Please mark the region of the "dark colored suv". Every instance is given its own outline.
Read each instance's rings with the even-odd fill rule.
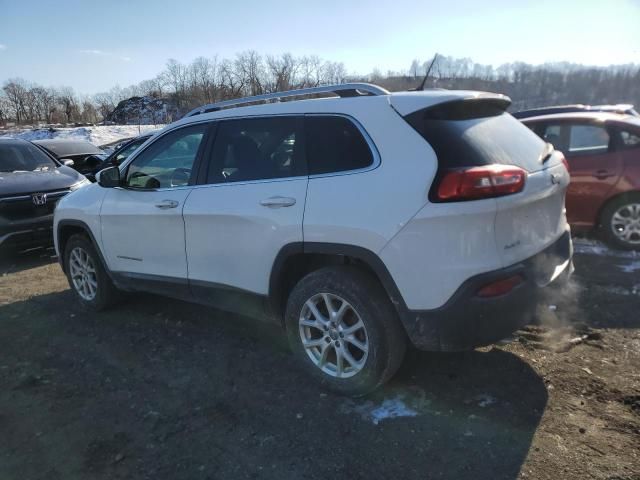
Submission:
[[[89,184],[84,176],[68,166],[64,165],[51,155],[27,141],[16,139],[0,139],[0,248],[12,247],[19,249],[50,245],[52,241],[52,231],[53,211],[58,200],[71,191]]]

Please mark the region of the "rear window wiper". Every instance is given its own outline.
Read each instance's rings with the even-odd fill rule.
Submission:
[[[551,143],[547,142],[543,151],[540,157],[540,163],[543,164],[550,159],[554,151],[554,147]]]

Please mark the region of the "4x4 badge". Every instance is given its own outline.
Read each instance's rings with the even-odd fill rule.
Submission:
[[[34,205],[38,206],[42,206],[46,204],[47,202],[47,194],[45,193],[35,193],[30,197],[32,197],[32,201]]]

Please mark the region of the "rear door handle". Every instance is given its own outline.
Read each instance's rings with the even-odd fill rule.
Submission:
[[[167,209],[176,208],[179,204],[179,202],[174,200],[164,200],[159,203],[158,202],[155,206],[160,209]]]
[[[274,196],[260,201],[260,205],[271,208],[275,208],[288,207],[295,205],[297,199],[289,197]]]
[[[597,170],[593,176],[598,179],[603,180],[610,177],[615,176],[607,170]]]

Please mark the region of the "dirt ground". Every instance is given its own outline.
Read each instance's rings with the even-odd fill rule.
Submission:
[[[640,479],[640,255],[611,251],[592,241],[577,240],[575,287],[566,295],[539,306],[543,325],[518,333],[512,342],[464,353],[440,354],[411,351],[394,381],[368,398],[351,400],[322,392],[297,369],[280,330],[257,321],[151,295],[135,295],[116,309],[92,316],[77,309],[62,273],[49,251],[5,258],[0,269],[0,479],[220,479],[225,478],[476,479]]]

